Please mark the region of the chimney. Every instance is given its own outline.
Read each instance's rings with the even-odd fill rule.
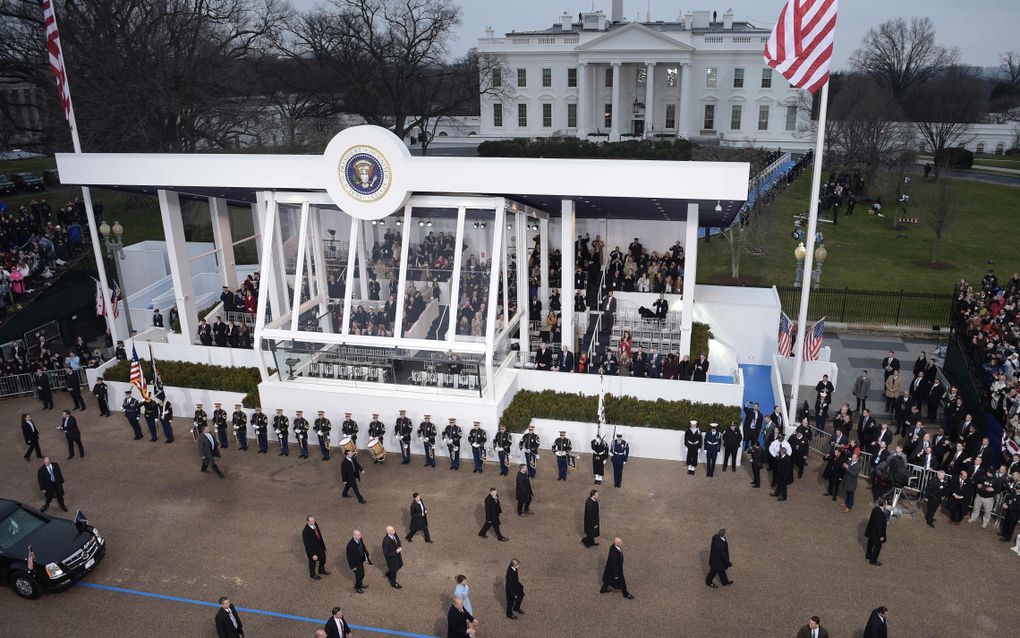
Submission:
[[[728,9],[723,15],[723,28],[726,30],[731,30],[733,25],[733,15],[732,9]]]
[[[611,21],[614,23],[622,22],[624,18],[623,0],[612,0],[611,13]]]
[[[569,13],[564,12],[560,19],[561,31],[572,31],[573,25],[572,17]]]
[[[491,39],[495,37],[495,33],[494,29],[490,26],[485,27],[485,38]]]

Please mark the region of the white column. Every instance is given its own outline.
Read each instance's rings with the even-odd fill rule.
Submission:
[[[227,286],[233,293],[238,287],[237,274],[232,235],[230,226],[228,206],[226,200],[221,198],[207,198],[210,210],[214,242],[214,248],[219,250],[218,260],[222,285]]]
[[[303,284],[305,277],[306,254],[310,205],[307,201],[302,203],[298,235],[298,245],[296,259],[294,281],[294,289],[291,313],[290,330],[295,331],[299,330],[300,309],[302,301]]]
[[[266,201],[264,197],[273,193],[256,192],[257,202],[252,206],[256,232],[261,234],[260,245],[261,245],[259,265],[260,273],[260,282],[253,335],[256,360],[260,373],[261,382],[269,381],[268,367],[266,361],[267,355],[262,346],[262,333],[264,329],[269,299],[269,285],[270,277],[264,276],[273,266],[272,237],[276,229],[275,224],[277,209],[275,200]],[[266,210],[265,214],[260,214],[259,210]]]
[[[171,273],[175,294],[175,300],[180,319],[181,333],[194,343],[197,339],[197,310],[193,290],[191,264],[184,233],[179,197],[175,191],[158,190],[158,196]]]
[[[688,203],[684,248],[685,260],[682,296],[681,336],[679,356],[689,355],[694,359],[699,353],[690,353],[693,318],[694,294],[697,270],[699,211],[699,205],[695,203]]]
[[[459,298],[459,292],[461,285],[461,273],[463,262],[463,253],[466,218],[466,208],[462,206],[458,208],[457,224],[455,234],[455,247],[452,276],[450,282],[448,309],[448,324],[446,336],[446,342],[454,343],[456,333]],[[486,303],[491,303],[487,298]]]
[[[549,223],[548,219],[539,219],[539,231],[540,271],[540,299],[544,310],[548,313],[549,309],[550,288],[549,273]]]
[[[645,122],[644,120],[645,134],[646,138],[651,137],[654,123],[655,123],[654,102],[654,88],[655,70],[656,62],[646,63]]]
[[[529,284],[527,263],[528,259],[528,247],[526,243],[526,232],[525,228],[526,218],[523,213],[518,212],[514,215],[515,247],[517,306],[522,317],[519,334],[523,368],[530,359],[530,338],[529,333],[531,317],[529,315]]]
[[[690,119],[688,104],[690,94],[689,85],[692,80],[691,73],[691,65],[689,62],[681,63],[679,70],[679,88],[678,120],[677,125],[678,137],[689,139],[690,135],[689,123]]]
[[[371,249],[369,234],[373,227],[369,221],[361,220],[354,221],[352,217],[352,222],[361,225],[358,244],[360,255],[358,262],[359,266],[358,271],[361,300],[368,300],[368,282],[369,278],[368,267],[368,261],[371,255],[370,251]]]
[[[577,109],[577,137],[581,139],[586,139],[590,124],[589,106],[590,96],[590,92],[588,82],[589,69],[587,63],[579,63],[577,73],[578,94]]]
[[[561,201],[561,297],[561,326],[562,344],[574,349],[574,308],[573,304],[574,294],[574,263],[575,205],[573,200],[565,199]]]
[[[620,106],[621,62],[612,62],[613,77],[612,98],[612,114],[610,136],[610,141],[620,141],[620,125],[621,119]]]
[[[495,211],[495,222],[493,237],[493,251],[492,267],[489,274],[489,296],[487,310],[485,338],[485,360],[484,364],[486,377],[485,396],[488,400],[496,401],[493,358],[496,333],[496,320],[499,273],[502,267],[505,286],[509,283],[506,277],[506,251],[502,249],[504,226],[506,218],[506,200],[501,200]]]
[[[322,233],[321,210],[317,207],[313,207],[311,221],[311,235],[309,239],[312,243],[310,252],[314,268],[317,294],[320,299],[319,303],[320,327],[326,332],[331,332],[332,328],[328,315],[328,290],[324,244]]]
[[[262,255],[262,234],[263,222],[260,204],[257,202],[251,205],[251,212],[253,224],[253,230],[255,237],[256,255]],[[264,194],[258,191],[255,196],[260,197]]]

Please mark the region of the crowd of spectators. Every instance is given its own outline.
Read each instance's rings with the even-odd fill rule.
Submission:
[[[64,346],[55,339],[48,340],[40,335],[38,342],[30,350],[21,339],[14,343],[8,354],[10,359],[3,359],[2,367],[3,375],[31,374],[40,371],[76,371],[82,368],[95,368],[103,363],[104,357],[101,348],[91,348],[83,337],[79,336],[70,346]]]

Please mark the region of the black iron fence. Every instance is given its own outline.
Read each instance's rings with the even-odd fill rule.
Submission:
[[[844,288],[819,288],[810,292],[809,319],[815,320],[825,316],[828,321],[855,324],[889,325],[906,327],[930,329],[934,326],[947,327],[955,296],[951,293],[867,290]],[[792,317],[799,307],[800,301],[800,289],[792,286],[777,286],[782,306]]]

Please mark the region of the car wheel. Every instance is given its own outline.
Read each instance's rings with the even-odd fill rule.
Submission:
[[[27,599],[37,599],[41,594],[41,588],[37,581],[30,575],[23,572],[16,572],[11,578],[11,584],[15,592],[21,597]]]

